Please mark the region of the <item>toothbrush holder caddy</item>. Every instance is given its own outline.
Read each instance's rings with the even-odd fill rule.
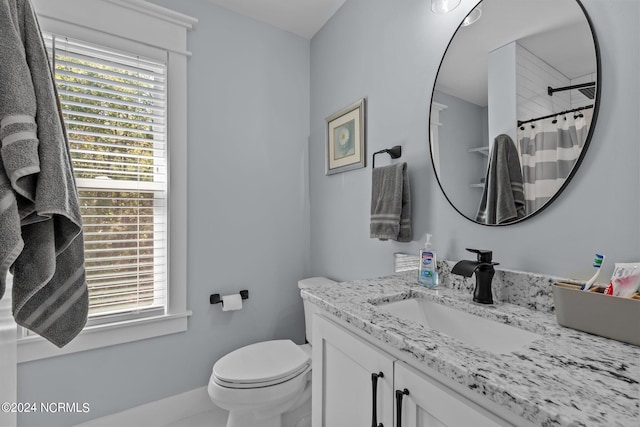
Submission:
[[[632,298],[624,298],[591,291],[581,291],[580,286],[572,283],[557,282],[553,286],[553,294],[556,317],[559,325],[604,337],[640,346],[640,299]]]

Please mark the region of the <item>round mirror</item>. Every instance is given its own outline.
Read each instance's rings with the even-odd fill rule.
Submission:
[[[430,144],[432,161],[439,184],[450,204],[466,218],[483,225],[506,225],[529,218],[548,206],[568,184],[584,156],[596,122],[600,84],[600,63],[597,41],[587,14],[578,0],[482,0],[469,14],[457,29],[442,59],[432,94],[430,118]]]

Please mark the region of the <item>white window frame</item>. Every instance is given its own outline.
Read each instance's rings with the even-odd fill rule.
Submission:
[[[166,315],[88,326],[68,345],[60,349],[39,336],[27,336],[18,339],[18,363],[25,362],[186,331],[188,318],[192,314],[187,308],[187,197],[187,61],[190,53],[187,49],[187,32],[197,23],[196,19],[141,0],[32,0],[42,29],[49,32],[128,52],[155,56],[163,55],[167,62],[167,100],[168,214],[168,302]]]

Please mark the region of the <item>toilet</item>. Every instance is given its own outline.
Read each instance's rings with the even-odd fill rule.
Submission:
[[[307,344],[297,345],[292,340],[274,340],[255,343],[238,349],[222,357],[214,364],[207,391],[213,403],[230,412],[226,427],[311,427],[311,340],[312,320],[316,307],[304,300],[305,326]],[[320,286],[336,282],[326,278],[316,277],[299,281],[297,286],[301,289],[314,286]]]

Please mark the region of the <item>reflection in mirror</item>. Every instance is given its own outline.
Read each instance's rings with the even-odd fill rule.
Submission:
[[[586,151],[597,113],[599,86],[599,60],[596,40],[587,16],[578,0],[484,0],[476,6],[481,9],[481,17],[470,25],[461,25],[453,37],[440,65],[432,98],[430,136],[432,161],[440,186],[453,207],[469,219],[482,224],[501,225],[520,221],[540,211],[556,198],[570,180]]]

